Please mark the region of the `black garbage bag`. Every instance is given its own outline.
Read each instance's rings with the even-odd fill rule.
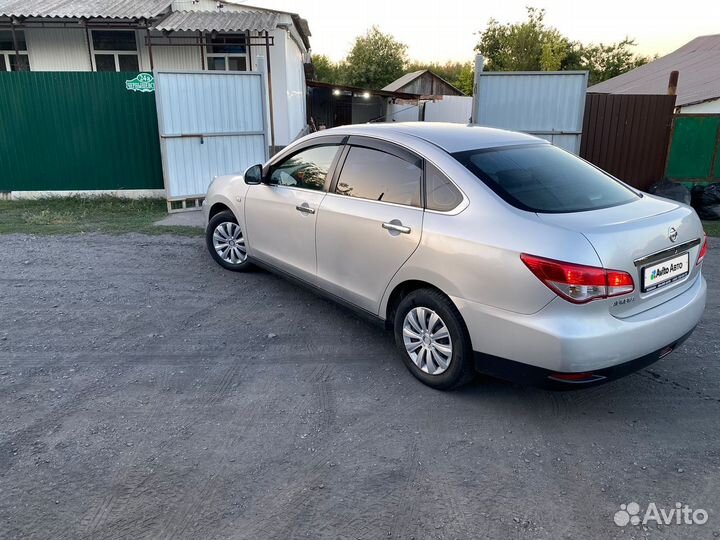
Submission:
[[[691,203],[702,220],[720,220],[720,183],[714,183],[705,187],[699,186],[695,186],[692,191],[692,199]]]
[[[649,193],[677,201],[689,205],[691,204],[691,195],[690,191],[682,185],[671,181],[666,178],[652,185],[648,190]]]

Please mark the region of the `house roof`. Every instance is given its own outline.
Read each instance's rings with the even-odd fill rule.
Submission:
[[[280,15],[275,12],[251,9],[252,10],[214,12],[208,11],[178,11],[174,12],[157,24],[155,28],[162,31],[223,31],[227,32],[240,31],[270,31],[276,28]]]
[[[670,71],[679,70],[676,105],[680,106],[693,104],[720,98],[720,34],[698,37],[671,53],[628,72],[588,88],[588,92],[615,94],[666,94]]]
[[[401,89],[426,73],[428,73],[433,77],[441,81],[448,86],[456,90],[459,95],[464,95],[464,93],[446,80],[430,70],[424,69],[422,70],[418,70],[404,75],[394,81],[383,88],[383,90],[391,91],[395,92],[401,90]]]
[[[0,17],[17,17],[78,18],[82,17],[91,18],[117,18],[121,19],[130,18],[155,18],[169,9],[172,0],[0,0]]]
[[[382,88],[382,90],[393,92],[397,91],[401,88],[408,84],[429,70],[418,70],[404,75]]]
[[[311,34],[307,20],[296,13],[244,5],[237,0],[225,0],[229,4],[242,9],[219,11],[179,11],[170,13],[172,0],[0,0],[0,17],[39,18],[157,19],[170,12],[168,17],[156,24],[158,30],[258,31],[273,30],[277,27],[282,15],[290,16],[306,48],[310,48],[309,38]]]

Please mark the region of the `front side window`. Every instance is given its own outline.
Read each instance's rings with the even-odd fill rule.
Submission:
[[[207,70],[233,71],[248,71],[247,36],[244,34],[218,34],[208,38],[208,43],[206,52],[207,58]]]
[[[15,44],[11,30],[0,30],[0,71],[30,71],[29,57],[27,51],[27,46],[23,30],[15,30]],[[15,47],[17,43],[17,56]]]
[[[335,144],[310,148],[297,153],[271,168],[269,183],[275,185],[317,190],[323,190],[326,178],[339,147]]]
[[[567,213],[593,210],[625,204],[637,199],[639,195],[605,173],[573,155],[549,144],[466,151],[452,154],[455,158],[508,203],[520,209],[541,213]]]
[[[137,43],[135,31],[130,30],[126,31],[106,30],[92,30],[92,41],[93,57],[96,71],[139,71],[139,61]]]
[[[351,147],[344,164],[336,188],[336,193],[347,196],[419,207],[421,206],[422,161],[418,158],[414,158],[410,161],[382,151],[359,147]]]

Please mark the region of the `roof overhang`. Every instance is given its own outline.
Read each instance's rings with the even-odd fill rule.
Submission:
[[[103,0],[5,0],[0,2],[0,17],[19,19],[37,18],[46,19],[50,18],[71,19],[154,19],[169,11],[171,0],[118,0],[114,2]]]
[[[177,11],[172,13],[155,25],[154,29],[167,32],[182,31],[195,31],[209,32],[213,31],[224,32],[232,32],[255,31],[259,32],[276,30],[280,16],[276,13],[252,10],[244,10],[242,11],[221,11],[216,12],[204,11]]]

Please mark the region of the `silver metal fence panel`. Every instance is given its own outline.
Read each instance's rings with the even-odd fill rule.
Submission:
[[[563,72],[480,72],[476,74],[476,92],[473,103],[473,122],[479,125],[525,132],[547,139],[556,145],[576,154],[579,152],[588,75],[586,71],[567,71]]]
[[[157,106],[164,179],[167,199],[176,199],[204,196],[214,176],[225,174],[242,173],[248,166],[265,161],[268,156],[268,149],[265,116],[265,92],[262,74],[255,72],[161,72],[155,72]]]

